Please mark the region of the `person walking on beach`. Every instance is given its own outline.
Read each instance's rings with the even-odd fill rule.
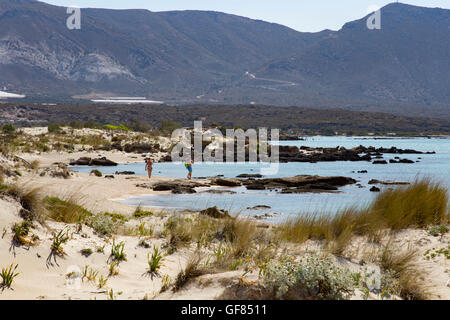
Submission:
[[[148,173],[148,176],[150,180],[152,174],[152,170],[153,162],[151,158],[147,158],[146,160],[145,169]]]
[[[185,164],[186,169],[187,167],[188,172],[187,179],[190,180],[191,180],[192,174],[192,166],[194,162],[194,161],[195,160],[192,159],[188,160]]]

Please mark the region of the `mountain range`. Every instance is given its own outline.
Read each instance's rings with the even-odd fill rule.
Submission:
[[[299,106],[319,108],[344,108],[356,110],[379,111],[450,118],[450,10],[420,7],[396,3],[389,4],[381,9],[381,29],[369,30],[366,24],[368,16],[346,24],[338,31],[325,30],[317,33],[302,33],[281,25],[218,12],[200,11],[153,12],[146,10],[81,9],[81,30],[69,30],[66,25],[67,9],[33,0],[0,0],[0,89],[26,95],[31,99],[44,100],[85,99],[116,96],[142,96],[172,104],[212,103],[229,104],[263,104],[279,106]]]

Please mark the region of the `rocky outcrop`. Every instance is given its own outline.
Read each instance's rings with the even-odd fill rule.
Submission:
[[[213,179],[212,184],[223,186],[234,187],[244,185],[249,190],[254,190],[279,189],[283,193],[315,192],[325,192],[336,191],[339,187],[356,183],[356,180],[348,177],[334,176],[336,177],[325,177],[305,175],[299,175],[299,176],[284,178],[252,179]]]
[[[407,182],[403,182],[387,181],[383,181],[375,179],[371,179],[368,183],[370,185],[376,184],[389,185],[408,185],[411,183]]]
[[[206,215],[210,217],[221,219],[224,218],[229,217],[229,215],[228,211],[218,209],[217,205],[216,207],[215,205],[214,207],[208,208],[204,210],[200,211],[201,216],[202,215]]]
[[[110,160],[105,157],[94,159],[87,157],[82,157],[77,160],[71,161],[70,164],[72,166],[115,166],[119,165],[117,163]]]

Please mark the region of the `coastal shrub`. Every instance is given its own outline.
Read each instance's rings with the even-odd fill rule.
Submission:
[[[68,125],[69,125],[70,128],[77,129],[81,129],[83,128],[83,124],[79,122],[75,121],[70,121]]]
[[[93,254],[93,250],[90,248],[85,248],[81,250],[80,251],[80,252],[83,256],[88,257]]]
[[[18,264],[14,265],[15,264],[11,264],[8,268],[2,268],[0,275],[2,279],[2,282],[0,286],[6,288],[11,288],[11,286],[14,280],[19,274],[20,273],[16,273],[16,269],[18,268]]]
[[[72,223],[77,223],[85,221],[88,217],[92,216],[92,213],[76,203],[75,196],[70,196],[67,200],[63,200],[59,198],[55,197],[46,197],[44,200],[48,215],[52,219],[59,222]]]
[[[181,128],[181,124],[177,122],[170,120],[162,120],[159,128],[162,133],[165,134],[170,134],[176,129]]]
[[[114,233],[117,229],[118,225],[118,223],[114,221],[112,217],[103,213],[99,214],[98,214],[91,216],[88,220],[87,224],[92,228],[98,233],[102,235],[110,235]]]
[[[310,254],[299,262],[288,260],[281,261],[273,260],[268,263],[262,275],[264,285],[272,293],[274,298],[279,299],[311,299],[342,300],[347,299],[354,293],[354,281],[351,272],[347,269],[336,266],[329,257],[321,257],[315,254]]]
[[[436,236],[443,235],[449,231],[449,227],[448,227],[444,225],[437,225],[435,226],[431,226],[428,231],[429,234],[433,236]]]
[[[108,125],[104,125],[103,128],[109,130],[113,130],[128,131],[132,131],[129,128],[124,125],[114,125],[106,124]]]
[[[51,133],[61,133],[62,131],[61,127],[60,125],[56,123],[53,123],[48,125],[48,132]]]
[[[135,218],[141,218],[151,216],[153,215],[153,212],[141,210],[141,209],[139,206],[135,211],[133,215],[134,215]]]
[[[11,134],[15,132],[16,131],[16,127],[14,125],[10,124],[4,124],[6,125],[2,126],[2,130],[1,128],[3,134]]]

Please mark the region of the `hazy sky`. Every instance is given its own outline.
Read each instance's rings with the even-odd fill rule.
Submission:
[[[57,5],[66,6],[92,7],[117,9],[134,8],[147,9],[153,11],[184,10],[211,10],[235,14],[251,18],[274,22],[288,26],[299,31],[308,31],[313,32],[325,29],[339,30],[344,23],[361,18],[367,14],[367,9],[374,6],[381,7],[393,1],[383,0],[45,0],[45,2]],[[404,0],[400,2],[416,5],[431,7],[438,7],[450,9],[450,0]]]

